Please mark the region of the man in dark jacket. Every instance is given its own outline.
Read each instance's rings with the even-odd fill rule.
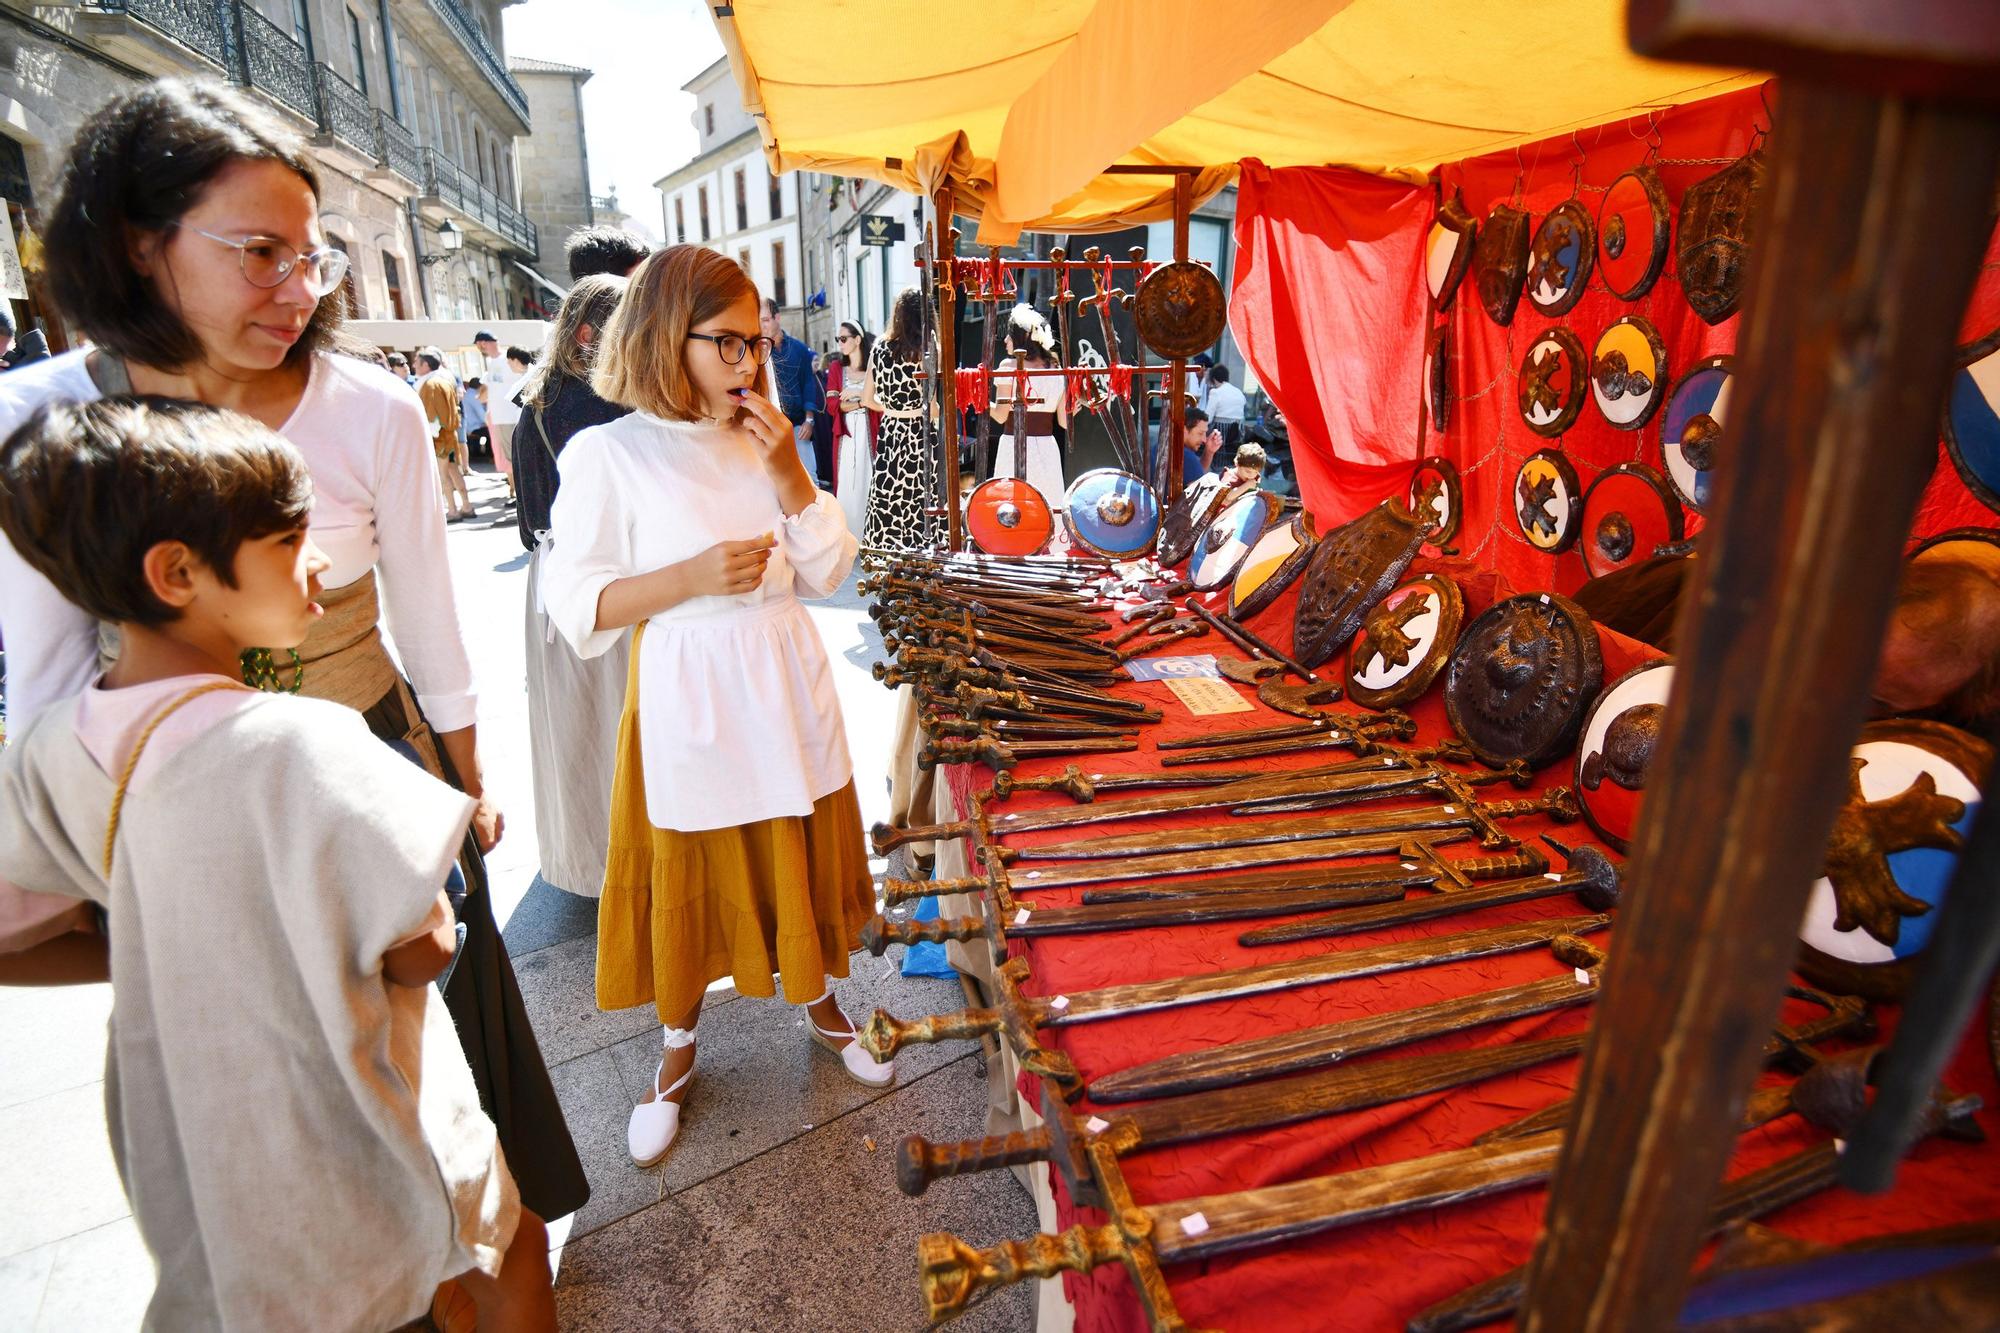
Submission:
[[[772,340],[771,364],[779,405],[793,426],[798,453],[808,472],[823,490],[833,489],[829,461],[821,459],[813,437],[813,414],[823,403],[824,389],[814,369],[812,352],[803,342],[788,335],[779,320],[776,302],[766,297],[762,304],[762,333]]]

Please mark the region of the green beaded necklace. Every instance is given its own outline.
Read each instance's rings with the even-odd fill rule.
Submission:
[[[278,678],[279,670],[275,664],[271,650],[265,648],[245,649],[241,654],[242,676],[245,684],[268,693],[286,693],[295,695],[299,693],[303,682],[304,670],[302,658],[296,649],[288,649],[293,676],[288,686],[281,683]]]

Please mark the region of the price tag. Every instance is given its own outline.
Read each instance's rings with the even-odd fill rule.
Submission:
[[[1057,995],[1050,1002],[1050,1008],[1059,1013],[1067,1010],[1070,1003],[1069,998],[1065,995]]]
[[[1457,814],[1457,807],[1452,805],[1447,805],[1442,808],[1444,814]]]
[[[1022,907],[1018,909],[1013,918],[1013,925],[1018,926],[1024,925],[1029,921],[1031,913],[1029,908]]]
[[[1233,686],[1221,680],[1209,679],[1169,679],[1164,682],[1193,716],[1210,716],[1253,711],[1253,705],[1239,695]]]
[[[1187,1215],[1180,1220],[1179,1225],[1183,1234],[1190,1237],[1202,1235],[1210,1229],[1209,1223],[1202,1212],[1197,1211]]]
[[[1407,871],[1415,871],[1420,868],[1417,863],[1408,861],[1401,862],[1401,868]]]
[[[1552,882],[1560,882],[1563,878],[1562,874],[1553,872],[1544,873],[1543,879]]]
[[[1588,970],[1582,967],[1576,967],[1574,972],[1577,984],[1588,987],[1591,983],[1591,976]]]
[[[1109,1123],[1100,1117],[1092,1116],[1086,1122],[1085,1127],[1093,1136],[1101,1134],[1109,1127]]]

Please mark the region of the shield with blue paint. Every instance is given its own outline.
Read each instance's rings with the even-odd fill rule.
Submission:
[[[1281,498],[1270,492],[1257,490],[1231,503],[1208,527],[1198,542],[1189,566],[1189,579],[1195,589],[1206,592],[1229,583],[1280,508]]]
[[[1951,457],[1966,485],[1990,508],[2000,509],[2000,329],[1963,350],[1951,383],[1945,425],[1945,438]]]
[[[1711,499],[1724,444],[1731,379],[1732,357],[1725,355],[1706,358],[1688,370],[1675,385],[1667,403],[1660,436],[1667,478],[1682,502],[1693,512],[1704,513]]]
[[[1915,961],[1932,940],[1937,917],[1978,810],[1981,785],[1992,759],[1991,748],[1978,738],[1940,722],[1892,718],[1867,724],[1850,757],[1849,796],[1840,812],[1801,928],[1800,975],[1825,990],[1883,1000],[1900,999],[1914,971]],[[1997,891],[1991,883],[1958,887],[1977,892]]]
[[[1066,491],[1066,520],[1076,544],[1094,553],[1117,559],[1131,559],[1149,552],[1160,528],[1160,507],[1155,491],[1140,478],[1123,470],[1105,468],[1085,472]]]

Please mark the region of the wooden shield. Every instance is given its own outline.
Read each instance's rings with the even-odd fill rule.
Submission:
[[[1516,518],[1522,533],[1532,546],[1553,555],[1570,549],[1581,529],[1583,491],[1576,470],[1565,454],[1547,448],[1529,456],[1517,471],[1514,490]]]
[[[1418,461],[1405,497],[1406,503],[1414,513],[1418,508],[1418,497],[1427,491],[1431,492],[1431,508],[1437,530],[1426,540],[1432,545],[1445,547],[1460,529],[1463,513],[1463,489],[1459,471],[1454,463],[1442,456],[1429,456]]]
[[[1213,345],[1222,332],[1226,320],[1225,299],[1219,279],[1205,266],[1189,261],[1178,261],[1155,268],[1140,284],[1134,314],[1138,331],[1149,350],[1167,359],[1191,357]]]
[[[1679,503],[1658,471],[1642,463],[1622,463],[1601,474],[1586,491],[1582,522],[1582,551],[1587,572],[1594,578],[1650,558],[1660,546],[1679,542],[1684,536],[1684,517]]]
[[[1669,395],[1662,423],[1661,441],[1666,477],[1683,504],[1695,513],[1704,513],[1711,499],[1716,470],[1722,461],[1731,378],[1732,357],[1725,355],[1708,357],[1687,370]]]
[[[1949,454],[1965,484],[1986,506],[2000,511],[2000,330],[1995,331],[1962,350],[1952,378],[1944,424],[1944,434]]]
[[[1223,480],[1215,474],[1205,474],[1189,483],[1181,496],[1162,521],[1156,554],[1163,565],[1174,566],[1187,558],[1207,521],[1214,517],[1215,507],[1225,494]]]
[[[1612,293],[1627,301],[1636,300],[1650,290],[1661,273],[1669,253],[1670,213],[1667,198],[1656,171],[1648,165],[1625,172],[1609,188],[1598,210],[1598,270]]]
[[[1255,490],[1234,500],[1210,522],[1197,543],[1189,564],[1188,578],[1198,591],[1210,591],[1230,582],[1268,526],[1282,508],[1282,498],[1273,492]]]
[[[1475,249],[1474,276],[1482,305],[1495,323],[1504,326],[1510,325],[1521,294],[1527,270],[1530,216],[1503,203],[1495,205],[1480,228]]]
[[[1232,583],[1230,601],[1230,617],[1240,622],[1270,606],[1304,570],[1318,541],[1310,516],[1302,512],[1289,522],[1281,524],[1267,531],[1245,558]]]
[[[1659,659],[1637,665],[1606,687],[1589,711],[1579,740],[1576,758],[1575,790],[1587,822],[1610,845],[1621,852],[1627,850],[1638,817],[1640,801],[1658,741],[1673,673],[1670,659]]]
[[[1590,375],[1593,400],[1606,421],[1618,430],[1639,430],[1651,417],[1664,395],[1668,372],[1665,345],[1651,322],[1640,316],[1625,316],[1606,328],[1592,354]]]
[[[1518,406],[1525,424],[1536,434],[1551,438],[1561,435],[1573,424],[1583,405],[1589,363],[1580,341],[1567,328],[1556,326],[1544,331],[1530,346],[1522,361],[1517,384]]]
[[[1952,883],[1964,839],[1976,818],[1982,782],[1993,758],[1991,748],[1976,737],[1940,722],[1892,719],[1867,723],[1850,758],[1849,799],[1837,818],[1802,926],[1797,972],[1825,990],[1890,1001],[1900,998],[1929,942],[1947,889],[1991,893],[2000,890],[1992,881]]]
[[[1116,469],[1104,468],[1087,471],[1069,486],[1065,494],[1064,519],[1075,543],[1093,553],[1119,559],[1133,559],[1151,550],[1158,534],[1161,513],[1156,493],[1139,477]]]
[[[975,544],[987,554],[1006,556],[1027,556],[1043,551],[1053,531],[1054,517],[1047,500],[1030,484],[1014,478],[994,478],[975,488],[967,500],[966,526]]]
[[[1451,658],[1445,686],[1446,709],[1452,727],[1480,760],[1497,767],[1520,759],[1539,769],[1569,754],[1602,683],[1602,656],[1594,624],[1581,607],[1556,593],[1530,593],[1496,603],[1467,626]]]
[[[1544,317],[1555,318],[1567,313],[1583,295],[1596,255],[1596,233],[1589,214],[1579,201],[1571,198],[1550,212],[1533,234],[1525,290],[1530,303]]]
[[[1678,222],[1676,248],[1677,270],[1686,299],[1703,321],[1714,325],[1736,313],[1747,273],[1749,231],[1752,208],[1766,174],[1762,153],[1752,153],[1692,186],[1684,196]]]
[[[1426,390],[1425,400],[1429,433],[1441,435],[1445,433],[1449,424],[1451,401],[1450,390],[1450,358],[1449,325],[1440,325],[1432,331],[1428,342],[1424,375]]]
[[[1457,190],[1439,211],[1427,239],[1426,252],[1426,279],[1437,310],[1448,310],[1459,286],[1472,264],[1478,227],[1477,221],[1465,207],[1461,194]]]
[[[1447,663],[1457,642],[1464,616],[1464,599],[1456,583],[1438,574],[1424,574],[1401,585],[1382,599],[1368,615],[1346,662],[1346,688],[1349,698],[1372,709],[1399,707],[1420,697]]]
[[[1302,663],[1315,668],[1346,647],[1371,609],[1401,578],[1432,531],[1432,522],[1413,514],[1399,498],[1391,498],[1321,540],[1307,568],[1295,616],[1294,653]]]

